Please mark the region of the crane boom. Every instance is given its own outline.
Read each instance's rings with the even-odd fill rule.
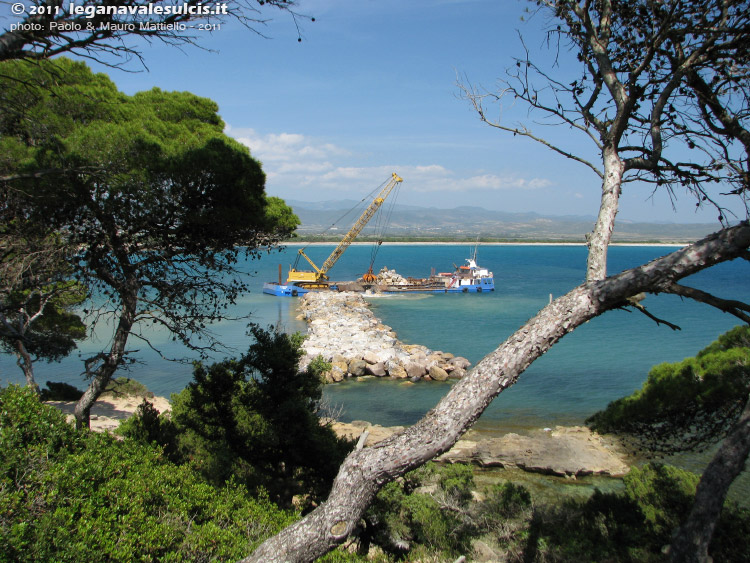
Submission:
[[[327,278],[327,273],[334,265],[348,247],[358,235],[381,206],[387,197],[396,185],[403,181],[394,171],[392,177],[366,209],[352,227],[346,234],[338,245],[328,257],[320,268],[305,254],[304,249],[301,249],[297,252],[308,261],[313,268],[315,272],[308,272],[298,271],[294,269],[290,270],[287,282],[321,282]]]

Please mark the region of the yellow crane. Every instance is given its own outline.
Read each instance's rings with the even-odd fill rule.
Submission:
[[[295,283],[307,288],[325,287],[325,282],[328,278],[327,273],[332,267],[381,206],[394,187],[403,181],[394,171],[391,178],[355,223],[328,257],[320,268],[305,254],[304,249],[299,249],[298,254],[306,259],[314,271],[303,271],[290,268],[286,284]]]

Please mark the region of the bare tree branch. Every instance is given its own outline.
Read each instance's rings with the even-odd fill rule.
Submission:
[[[626,304],[621,307],[624,310],[629,311],[628,307],[633,307],[655,322],[658,326],[663,324],[675,331],[681,330],[681,327],[666,320],[657,317],[648,311],[640,302],[645,298],[645,294],[639,294],[628,299]]]
[[[565,150],[557,146],[543,138],[536,135],[522,124],[510,125],[505,125],[498,121],[493,120],[488,117],[483,102],[483,98],[490,97],[495,101],[499,101],[503,98],[504,93],[499,94],[481,93],[475,88],[466,83],[461,82],[457,82],[457,86],[463,91],[463,95],[472,105],[482,121],[491,127],[512,133],[514,136],[518,135],[527,137],[547,147],[568,159],[578,162],[584,165],[594,172],[599,178],[603,178],[603,174],[599,168],[591,162],[571,152]]]
[[[746,313],[750,313],[750,305],[737,300],[728,300],[716,297],[704,291],[674,283],[665,289],[665,293],[671,293],[692,299],[709,305],[734,316],[746,323],[750,324],[750,316]]]
[[[13,5],[14,15],[21,5],[23,17],[9,26],[0,36],[0,61],[14,59],[42,60],[69,53],[115,68],[121,68],[134,59],[145,65],[137,38],[149,42],[156,40],[177,47],[188,45],[200,47],[198,37],[222,22],[235,21],[254,33],[263,36],[262,29],[269,20],[260,14],[263,8],[276,8],[292,16],[299,42],[301,38],[300,19],[315,20],[295,11],[295,0],[155,0],[123,0],[115,5],[106,0],[83,0],[80,4],[61,0],[25,0],[21,2],[4,1],[0,4]]]

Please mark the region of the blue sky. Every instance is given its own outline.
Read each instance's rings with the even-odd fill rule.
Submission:
[[[315,17],[315,22],[299,20],[303,42],[298,42],[295,23],[289,15],[271,10],[262,13],[274,19],[261,29],[265,38],[234,24],[224,24],[218,32],[200,32],[199,41],[206,51],[191,47],[181,50],[157,43],[143,49],[148,72],[124,72],[93,66],[108,73],[123,92],[131,93],[157,86],[165,90],[187,90],[217,101],[229,134],[248,145],[267,173],[267,193],[291,200],[359,199],[397,171],[404,179],[398,202],[444,208],[467,205],[512,212],[535,212],[554,215],[596,215],[600,194],[600,179],[582,165],[570,162],[527,139],[515,138],[482,124],[456,86],[457,76],[491,90],[522,49],[518,32],[533,50],[542,46],[544,19],[521,20],[528,3],[521,0],[299,0],[298,11]],[[694,201],[682,196],[675,212],[665,194],[652,195],[648,186],[626,185],[619,218],[627,221],[716,222],[716,211],[695,212]],[[543,133],[592,157],[589,146],[567,137],[567,131],[550,129]],[[530,121],[523,110],[504,107],[503,119]]]

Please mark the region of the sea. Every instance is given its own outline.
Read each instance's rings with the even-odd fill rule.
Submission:
[[[613,400],[630,393],[642,385],[651,367],[661,362],[674,362],[693,355],[741,321],[709,306],[668,295],[650,295],[641,303],[654,315],[681,327],[675,331],[633,310],[614,310],[592,320],[568,335],[522,375],[518,383],[501,394],[484,413],[474,428],[491,433],[578,424]],[[395,331],[401,341],[463,356],[476,364],[551,300],[583,282],[586,264],[586,249],[583,245],[487,244],[478,247],[478,263],[494,272],[496,290],[492,293],[381,296],[369,298],[375,315]],[[234,318],[211,326],[212,333],[227,348],[203,361],[209,362],[240,355],[248,346],[247,323],[280,327],[287,332],[306,331],[306,324],[297,318],[297,299],[263,295],[262,284],[279,278],[279,264],[284,273],[297,257],[300,246],[292,245],[240,265],[252,289],[227,311]],[[386,426],[413,424],[446,394],[451,383],[425,382],[416,383],[368,378],[325,386],[324,396],[330,408],[334,408],[342,421],[364,420]],[[330,272],[332,280],[351,280],[361,276],[371,264],[375,272],[385,267],[406,276],[425,277],[434,271],[446,272],[463,263],[474,252],[473,244],[384,244],[380,246],[353,244]],[[136,378],[157,395],[169,396],[182,390],[192,380],[193,362],[200,358],[164,332],[147,327],[132,335],[129,342],[131,363],[118,375]],[[55,381],[85,387],[82,360],[107,347],[114,326],[112,319],[101,318],[90,338],[80,344],[79,349],[59,363],[37,363],[35,369],[37,382]],[[720,297],[750,302],[750,262],[738,260],[711,268],[683,281]],[[613,246],[609,252],[609,273],[615,273],[672,252],[676,247],[645,246]],[[0,355],[0,385],[24,382],[13,356]],[[323,244],[306,247],[304,251],[319,265],[335,247]]]

